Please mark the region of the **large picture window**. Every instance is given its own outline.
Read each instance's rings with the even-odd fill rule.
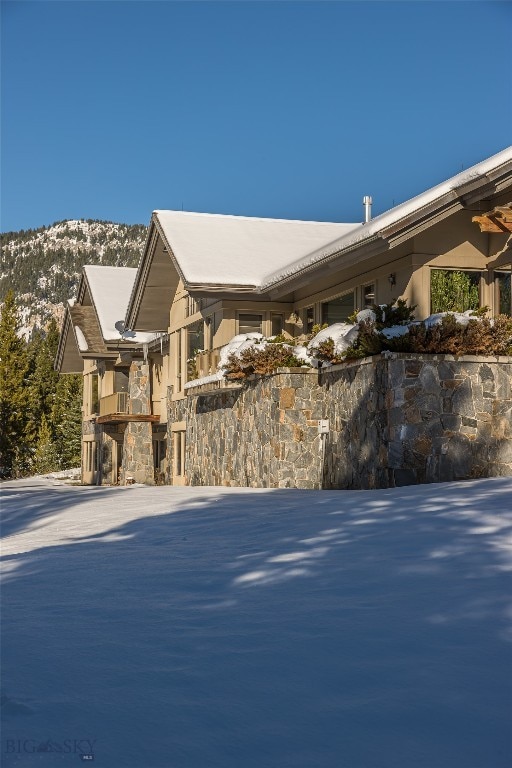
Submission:
[[[335,323],[346,322],[348,318],[354,311],[355,306],[354,299],[354,293],[352,292],[322,304],[322,324],[326,324],[331,325]]]
[[[480,293],[481,271],[470,271],[439,269],[432,269],[430,275],[430,301],[432,314],[443,312],[462,312],[479,309],[480,304]]]

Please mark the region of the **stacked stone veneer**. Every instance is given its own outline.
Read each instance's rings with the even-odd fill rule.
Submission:
[[[247,381],[240,389],[217,392],[207,396],[197,396],[170,403],[169,423],[186,421],[186,457],[185,470],[187,482],[192,485],[216,485],[283,488],[288,487],[319,488],[321,481],[321,440],[318,434],[317,421],[322,415],[322,390],[318,387],[318,373],[297,369],[300,373],[290,371]]]
[[[169,422],[186,422],[186,481],[192,485],[223,485],[265,487],[332,488],[372,488],[498,475],[512,475],[512,359],[394,354],[336,366],[320,372],[294,369],[247,381],[239,390],[192,396],[169,404]],[[317,419],[328,419],[330,431],[324,438],[318,435]]]
[[[430,355],[389,355],[333,368],[320,377],[325,393],[325,417],[329,418],[331,430],[328,435],[322,485],[329,488],[371,488],[499,475],[512,475],[512,362],[511,358],[454,357]]]
[[[148,484],[154,484],[153,450],[152,445],[152,426],[150,422],[129,421],[126,425],[124,434],[123,457],[121,472],[121,484],[132,481]],[[145,415],[151,413],[151,399],[149,365],[140,361],[133,361],[130,367],[129,380],[129,391],[130,413],[134,415]]]

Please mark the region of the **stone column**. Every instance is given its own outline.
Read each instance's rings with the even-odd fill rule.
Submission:
[[[125,431],[122,470],[122,483],[134,482],[154,485],[153,447],[152,442],[152,422],[140,421],[129,421]],[[151,411],[151,399],[149,365],[141,361],[133,361],[130,366],[129,381],[129,412],[133,415],[149,415]]]

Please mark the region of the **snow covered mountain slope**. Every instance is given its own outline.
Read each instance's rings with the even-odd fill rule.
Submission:
[[[102,488],[62,486],[57,480],[28,479],[3,483],[3,709],[2,754],[4,766],[71,766],[80,764],[79,753],[94,755],[94,764],[116,768],[338,768],[507,768],[511,763],[510,717],[512,713],[510,572],[512,568],[512,478],[493,479],[372,491],[312,491],[161,487]]]
[[[0,302],[11,287],[14,291],[22,310],[24,332],[27,336],[33,327],[44,327],[52,316],[62,320],[65,301],[75,295],[83,264],[137,267],[148,229],[141,225],[127,225],[103,221],[85,220],[68,220],[35,230],[26,230],[2,234],[2,261],[0,273]]]

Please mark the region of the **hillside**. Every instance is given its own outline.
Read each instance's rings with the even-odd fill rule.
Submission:
[[[137,267],[148,229],[142,225],[130,225],[89,219],[61,221],[43,228],[1,234],[2,254],[0,270],[0,302],[10,288],[14,291],[22,311],[24,335],[28,336],[33,328],[44,328],[52,316],[61,321],[65,301],[75,295],[83,264],[93,264]]]

